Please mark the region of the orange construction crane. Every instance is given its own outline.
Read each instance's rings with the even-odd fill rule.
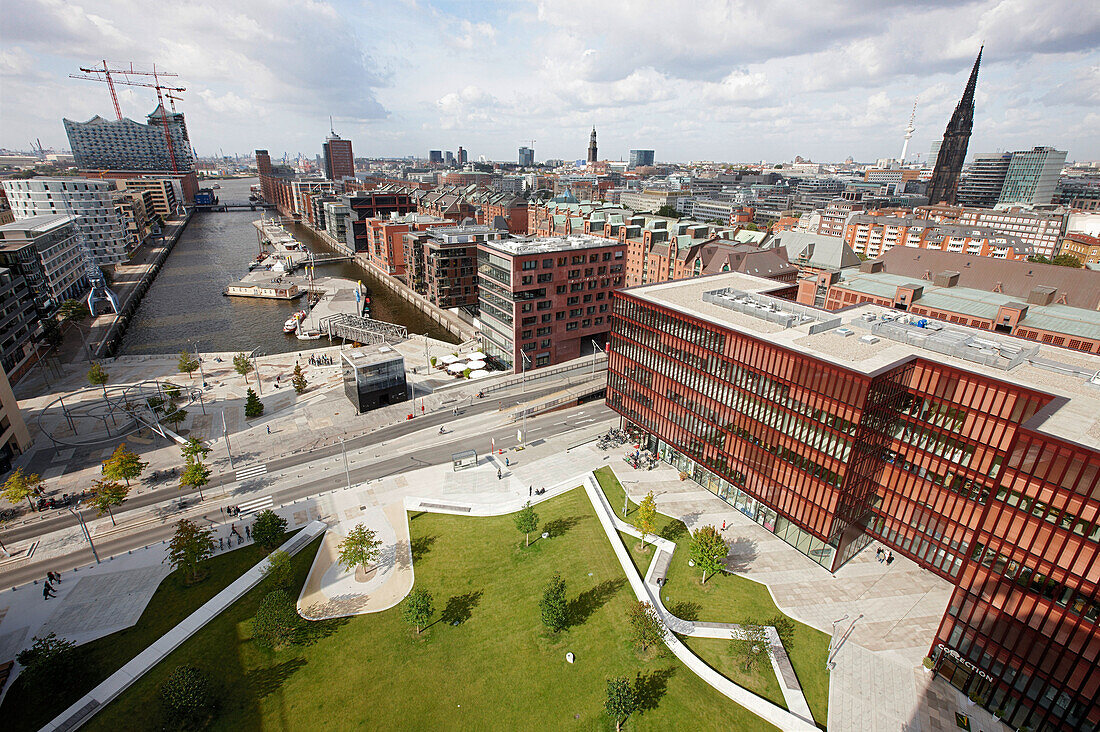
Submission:
[[[167,112],[164,105],[165,94],[171,101],[173,114],[175,111],[175,101],[182,98],[174,96],[170,92],[185,92],[186,88],[166,86],[160,83],[160,77],[177,77],[178,74],[156,70],[155,63],[152,71],[141,71],[134,69],[132,62],[128,68],[110,68],[104,59],[102,68],[80,68],[81,74],[69,74],[70,78],[98,81],[104,81],[108,84],[118,119],[123,120],[115,89],[115,84],[152,88],[156,90],[162,121],[162,127],[174,174],[179,172],[173,144],[168,128]],[[153,76],[153,84],[127,79],[112,79],[112,74],[128,76]]]

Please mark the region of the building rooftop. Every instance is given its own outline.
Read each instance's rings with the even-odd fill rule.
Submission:
[[[63,214],[47,214],[23,218],[7,224],[0,225],[0,232],[24,232],[28,231],[43,232],[64,224],[75,221],[74,217]]]
[[[592,235],[582,234],[575,234],[567,236],[524,238],[515,238],[483,243],[494,249],[514,255],[522,255],[594,248],[621,245],[618,241]]]
[[[375,364],[403,360],[401,353],[389,346],[364,346],[357,348],[341,351],[341,358],[355,369],[361,369]]]
[[[922,318],[868,303],[831,313],[767,295],[778,288],[774,281],[737,273],[729,273],[626,289],[624,293],[744,334],[870,376],[892,368],[916,356],[1063,398],[1029,426],[1042,432],[1100,451],[1100,356],[1049,346],[997,333]],[[1062,308],[1046,311],[1046,317],[1059,317]],[[738,297],[752,301],[737,302]]]

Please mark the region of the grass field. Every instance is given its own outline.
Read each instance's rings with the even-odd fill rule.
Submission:
[[[92,689],[262,559],[266,553],[253,543],[239,549],[218,555],[206,562],[211,574],[205,580],[192,586],[184,585],[180,572],[173,572],[162,581],[139,620],[134,626],[80,646],[76,650],[78,666],[84,671],[79,678],[66,681],[62,680],[50,688],[48,700],[30,698],[17,678],[0,707],[0,717],[6,730],[36,730]]]
[[[267,588],[257,588],[209,624],[92,721],[88,730],[150,729],[157,720],[145,710],[156,709],[158,685],[173,667],[186,662],[205,668],[221,691],[221,705],[212,727],[227,730],[446,729],[614,728],[603,711],[606,678],[623,675],[634,684],[643,705],[626,723],[629,730],[685,729],[762,730],[775,729],[710,688],[669,654],[641,659],[630,645],[625,614],[633,596],[585,493],[577,489],[535,507],[550,538],[537,540],[526,550],[510,516],[483,518],[416,513],[409,516],[417,586],[433,593],[437,620],[420,636],[401,619],[401,607],[376,614],[313,624],[312,642],[271,653],[251,643],[249,621]],[[566,580],[572,625],[556,636],[542,627],[537,603],[549,578],[556,570]],[[312,550],[294,558],[298,583],[303,582]],[[576,654],[575,664],[565,662],[567,651]]]
[[[705,584],[701,583],[701,572],[688,566],[690,535],[683,522],[658,514],[656,534],[677,544],[662,590],[662,597],[667,608],[677,616],[689,620],[736,623],[749,619],[765,622],[780,612],[764,585],[736,575],[725,573],[709,576]],[[830,636],[795,620],[795,644],[788,654],[815,720],[821,727],[827,723],[829,677],[824,667]],[[703,642],[689,639],[689,647],[701,649],[697,655],[733,681],[781,705],[782,697],[774,672],[760,670],[747,678],[716,644],[724,641]],[[610,467],[597,469],[595,475],[610,504],[620,517],[625,497],[623,489]],[[628,535],[620,534],[636,566],[643,575],[652,560],[654,547]],[[627,521],[631,519],[637,504],[629,503]]]

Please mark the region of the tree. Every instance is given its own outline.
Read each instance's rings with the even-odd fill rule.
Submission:
[[[630,624],[634,643],[644,652],[650,647],[663,642],[666,637],[666,627],[660,619],[652,605],[648,602],[638,601],[631,605],[628,611],[628,620]]]
[[[117,525],[113,517],[112,507],[120,505],[126,500],[130,488],[115,481],[103,479],[93,481],[91,505],[96,508],[100,516],[105,512],[109,514],[113,525]]]
[[[182,569],[186,583],[192,584],[203,578],[199,574],[203,563],[212,555],[214,548],[212,532],[209,528],[202,527],[186,519],[178,521],[176,530],[169,544],[168,561],[174,569]]]
[[[648,535],[654,533],[656,529],[656,518],[657,514],[655,500],[652,490],[643,499],[636,510],[633,524],[642,534],[643,542]]]
[[[246,393],[246,401],[244,409],[245,417],[251,419],[262,416],[264,409],[264,405],[254,390],[249,387]]]
[[[291,556],[285,551],[280,549],[273,552],[268,556],[268,563],[263,571],[265,578],[270,580],[277,588],[290,591],[292,572]]]
[[[182,665],[176,667],[168,676],[159,688],[161,702],[165,710],[172,719],[188,727],[193,726],[209,715],[213,709],[215,701],[211,682],[206,673],[192,666]]]
[[[181,454],[185,462],[191,462],[200,461],[208,455],[212,449],[208,447],[195,437],[190,437],[181,447]]]
[[[616,677],[607,680],[607,694],[605,702],[605,711],[615,722],[617,732],[621,729],[622,722],[636,709],[637,703],[634,689],[625,677]]]
[[[360,523],[356,525],[338,545],[338,561],[348,572],[358,565],[364,569],[378,558],[383,541],[376,539],[376,533]]]
[[[305,392],[308,384],[302,368],[300,364],[296,363],[293,373],[292,380],[292,386],[297,394],[301,394]]]
[[[751,620],[742,621],[740,631],[734,630],[731,635],[730,648],[731,654],[741,662],[742,668],[746,671],[751,671],[762,661],[768,659],[770,651],[765,627]]]
[[[178,430],[179,425],[187,418],[188,414],[187,410],[170,405],[167,413],[161,420],[161,421],[170,425]]]
[[[282,590],[274,590],[262,600],[252,621],[253,638],[262,648],[277,649],[292,644],[297,638],[301,620],[289,596]]]
[[[515,525],[518,531],[525,534],[526,538],[526,546],[529,546],[529,534],[537,530],[539,523],[539,518],[537,514],[533,509],[530,501],[528,501],[519,512],[515,514],[514,519]]]
[[[540,603],[542,623],[554,632],[558,632],[567,626],[567,605],[565,596],[566,585],[560,574],[556,573],[551,577]]]
[[[187,462],[180,475],[179,480],[179,487],[181,490],[186,487],[194,488],[199,492],[200,500],[205,500],[201,489],[208,484],[212,468],[197,460]]]
[[[680,215],[675,206],[666,204],[659,207],[655,213],[658,216],[678,219]]]
[[[699,527],[692,535],[690,546],[690,557],[702,572],[702,582],[705,583],[707,574],[717,572],[723,567],[723,561],[728,553],[728,545],[719,532],[711,525]]]
[[[30,647],[19,652],[15,658],[23,668],[21,679],[31,689],[47,683],[53,685],[70,681],[73,674],[78,668],[74,656],[75,643],[63,638],[59,638],[51,631],[44,637],[34,637]]]
[[[148,462],[142,462],[137,454],[128,448],[126,444],[121,442],[109,458],[102,463],[102,474],[107,478],[113,480],[124,480],[129,487],[131,479],[135,479],[139,477],[144,469],[148,466]]]
[[[252,537],[261,547],[270,550],[277,547],[282,543],[287,526],[287,521],[270,509],[266,509],[257,514],[251,529]]]
[[[102,387],[105,399],[107,397],[105,386],[108,381],[109,377],[108,373],[98,361],[92,364],[87,374],[87,380],[93,385],[98,385]]]
[[[16,468],[0,489],[0,495],[14,504],[26,498],[33,512],[35,508],[31,496],[41,491],[44,484],[39,475],[32,473],[24,473],[22,468]]]
[[[1083,266],[1080,260],[1072,254],[1065,253],[1054,256],[1050,261],[1052,265],[1074,268],[1082,268]]]
[[[185,350],[180,352],[178,364],[179,371],[193,377],[193,373],[199,368],[199,361],[188,351]]]
[[[81,320],[90,316],[90,311],[87,305],[81,300],[70,299],[62,302],[58,309],[57,313],[63,322],[67,322]]]
[[[49,317],[42,320],[42,331],[41,340],[45,342],[52,348],[56,348],[61,345],[64,338],[57,320],[53,317]]]
[[[772,617],[769,623],[776,631],[778,637],[786,652],[790,654],[795,645],[795,624],[793,620],[787,616],[780,613]]]
[[[246,384],[248,383],[247,374],[253,370],[253,366],[248,355],[243,352],[238,352],[233,358],[233,362],[234,370],[245,378]]]
[[[416,627],[417,634],[420,634],[422,627],[426,626],[434,612],[433,598],[429,591],[417,587],[408,595],[402,617],[408,623]]]

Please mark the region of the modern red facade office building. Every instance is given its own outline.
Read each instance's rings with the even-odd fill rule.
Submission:
[[[955,589],[929,652],[938,674],[1015,727],[1034,730],[1100,730],[1100,598],[1100,406],[1099,359],[953,325],[939,324],[868,304],[830,313],[770,296],[777,284],[737,273],[621,290],[614,295],[607,402],[655,453],[832,572],[874,539],[953,583]]]

